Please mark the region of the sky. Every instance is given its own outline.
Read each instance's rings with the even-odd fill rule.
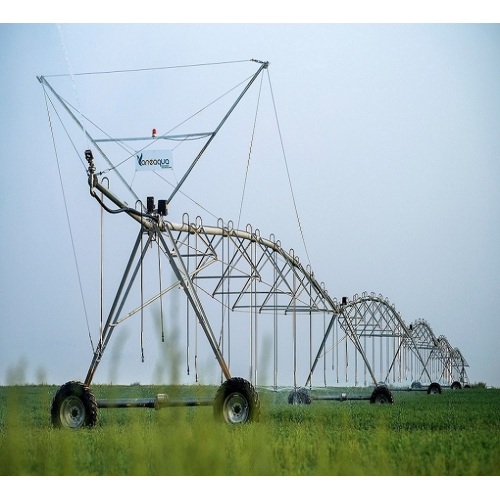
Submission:
[[[422,317],[466,357],[470,381],[500,387],[500,331],[497,317],[500,304],[500,24],[453,23],[341,22],[201,23],[197,20],[165,24],[15,23],[0,25],[1,117],[0,156],[4,174],[0,182],[2,299],[0,303],[0,383],[61,383],[84,379],[92,356],[87,321],[94,341],[99,320],[99,209],[90,196],[81,162],[65,162],[73,153],[68,145],[54,147],[43,90],[36,76],[248,60],[268,61],[273,101],[265,84],[257,131],[241,214],[242,178],[249,152],[249,131],[254,123],[250,107],[230,120],[208,157],[210,169],[195,169],[182,189],[198,204],[178,195],[168,217],[178,222],[184,212],[213,224],[212,216],[253,225],[265,236],[272,233],[312,268],[334,298],[372,291],[389,299],[408,323]],[[178,106],[194,107],[256,71],[256,62],[196,68],[185,78],[158,81],[148,74],[95,78],[67,77],[65,90],[85,113],[91,112],[124,135],[146,133],[164,118],[160,102],[167,102],[169,114]],[[106,221],[109,271],[116,280],[138,231],[132,223]],[[96,377],[98,383],[151,383],[142,367],[136,334],[119,349],[131,349],[134,361],[124,370],[106,366]],[[81,134],[76,138],[80,155],[86,147]],[[72,237],[77,257],[80,284],[75,266]],[[165,186],[150,186],[158,197]],[[64,142],[64,133],[59,126],[56,140]],[[156,344],[149,342],[146,350],[150,354]],[[281,135],[276,134],[275,109]],[[89,318],[83,315],[82,294]]]

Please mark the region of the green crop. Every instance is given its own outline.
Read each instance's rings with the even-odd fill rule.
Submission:
[[[0,387],[0,474],[50,476],[104,475],[108,476],[137,475],[244,475],[267,476],[290,475],[439,475],[500,475],[500,389],[445,390],[441,395],[396,392],[394,405],[372,405],[365,401],[314,401],[311,405],[289,406],[284,392],[259,391],[262,408],[260,422],[236,426],[214,422],[211,407],[189,407],[154,409],[101,409],[96,428],[73,430],[51,428],[49,415],[51,402],[57,386],[28,386]],[[171,395],[205,396],[215,395],[216,387],[193,387],[97,386],[92,388],[97,398],[153,396],[166,391]]]

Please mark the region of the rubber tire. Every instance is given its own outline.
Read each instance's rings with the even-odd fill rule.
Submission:
[[[91,427],[95,426],[98,416],[98,407],[94,396],[88,387],[83,383],[76,381],[70,381],[60,387],[53,399],[51,409],[51,421],[53,426],[57,428],[66,428],[75,429],[83,427]]]
[[[288,404],[294,405],[311,404],[311,397],[309,392],[306,388],[301,387],[295,388],[289,393],[288,398]]]
[[[214,399],[213,412],[216,421],[223,422],[233,425],[241,424],[258,421],[260,414],[260,403],[258,395],[251,383],[244,379],[239,377],[233,377],[225,381],[219,388]]]
[[[392,394],[388,387],[384,385],[380,385],[375,388],[370,397],[370,404],[394,404],[394,399]]]
[[[427,394],[441,394],[442,392],[442,390],[440,384],[435,382],[430,384],[427,390]]]
[[[421,382],[417,381],[413,381],[411,385],[411,389],[415,390],[420,389],[422,389],[422,385]]]
[[[456,390],[462,389],[462,386],[460,382],[456,381],[454,381],[451,385],[451,389]]]

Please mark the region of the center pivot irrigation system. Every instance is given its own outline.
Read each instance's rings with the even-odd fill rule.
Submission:
[[[84,382],[70,381],[61,386],[53,399],[51,414],[53,426],[76,428],[96,425],[99,408],[115,408],[213,405],[214,417],[233,425],[257,420],[261,411],[257,389],[262,376],[266,385],[275,389],[288,387],[288,403],[307,404],[314,400],[364,399],[374,403],[393,403],[392,390],[424,390],[429,393],[440,392],[442,386],[458,388],[468,385],[465,358],[442,337],[436,338],[425,320],[418,320],[407,326],[388,299],[373,294],[333,299],[308,266],[303,266],[293,250],[286,251],[274,236],[266,238],[250,226],[240,229],[219,219],[215,226],[204,225],[200,216],[193,221],[185,213],[180,223],[169,220],[169,209],[173,199],[218,133],[252,85],[268,68],[268,62],[251,60],[258,66],[211,132],[158,135],[155,129],[150,137],[115,138],[106,134],[56,91],[45,76],[37,77],[44,89],[48,110],[53,109],[60,120],[64,111],[90,146],[84,150],[84,161],[90,194],[98,203],[102,213],[110,213],[113,220],[124,214],[138,224],[139,230],[107,314],[101,321],[99,338]],[[141,314],[141,337],[143,310],[154,303],[160,306],[160,327],[162,334],[165,321],[163,301],[173,293],[181,294],[186,305],[185,322],[187,353],[189,358],[189,331],[195,329],[203,333],[220,369],[221,384],[213,399],[192,398],[172,399],[163,393],[149,398],[96,400],[90,389],[95,373],[114,334],[125,321],[137,313]],[[110,144],[127,145],[130,160],[163,167],[171,161],[171,152],[158,160],[147,154],[159,141],[205,140],[167,199],[156,199],[147,195],[145,204],[136,197],[134,208],[111,190],[107,172],[113,172],[123,181],[118,169],[126,162],[112,160],[103,149]],[[156,264],[158,289],[149,299],[143,297],[145,260],[151,255]],[[348,387],[353,386],[372,387],[370,394],[330,395],[324,389],[317,394],[311,391],[314,385]],[[140,284],[141,304],[125,313],[132,291]],[[246,366],[247,376],[232,376],[232,366]],[[289,377],[286,384],[281,380],[283,371]],[[307,374],[302,384],[297,380],[302,373]],[[129,146],[143,142],[144,147]],[[131,183],[125,183],[132,194]]]

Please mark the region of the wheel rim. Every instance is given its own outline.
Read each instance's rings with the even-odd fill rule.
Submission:
[[[250,407],[248,402],[246,398],[242,395],[238,393],[233,393],[226,398],[224,402],[223,412],[225,421],[232,424],[243,423],[247,421],[249,416],[250,411]]]
[[[376,401],[379,404],[385,404],[389,402],[387,395],[383,394],[381,394],[377,396]]]
[[[85,420],[85,408],[82,402],[79,398],[75,396],[68,397],[62,404],[60,411],[60,416],[63,426],[71,428],[79,428],[84,424]]]

